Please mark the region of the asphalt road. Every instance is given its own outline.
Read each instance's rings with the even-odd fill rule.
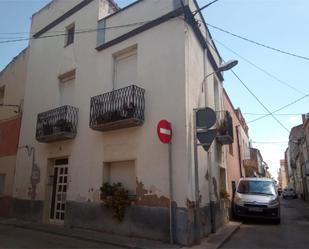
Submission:
[[[9,248],[56,248],[60,249],[69,248],[112,248],[122,248],[117,246],[117,247],[100,243],[86,241],[47,233],[31,230],[18,228],[11,226],[0,225],[0,249]]]
[[[287,248],[297,249],[300,248],[309,248],[309,203],[299,200],[288,199],[290,200],[281,200],[281,224],[277,225],[271,222],[256,220],[246,220],[242,222],[239,230],[235,232],[229,240],[225,242],[221,248],[228,249],[236,248],[240,249],[257,248],[271,249],[276,248],[280,249]]]

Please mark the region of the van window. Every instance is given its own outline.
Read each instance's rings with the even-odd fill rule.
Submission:
[[[241,180],[238,186],[237,192],[243,194],[253,194],[272,195],[276,195],[276,193],[275,188],[273,182],[269,181],[255,181],[243,180],[242,182]]]

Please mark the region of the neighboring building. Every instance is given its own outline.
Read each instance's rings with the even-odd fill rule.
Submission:
[[[288,165],[289,185],[295,188],[295,190],[299,197],[305,200],[309,200],[309,173],[308,150],[308,132],[309,134],[308,127],[308,115],[302,115],[303,123],[299,125],[292,128],[290,132],[289,138],[289,142],[288,153],[288,159],[287,163]]]
[[[280,160],[280,166],[278,176],[279,183],[279,187],[283,189],[288,186],[288,177],[287,162],[284,158],[283,160]]]
[[[296,126],[291,129],[289,137],[289,156],[291,171],[291,183],[299,197],[303,197],[304,195],[304,189],[302,179],[302,175],[301,164],[302,160],[301,151],[302,149],[300,145],[301,141],[304,139],[303,124]]]
[[[303,114],[302,117],[303,124],[304,138],[301,142],[302,149],[303,153],[302,158],[303,163],[302,164],[303,179],[305,190],[305,199],[308,200],[309,200],[309,145],[309,114]]]
[[[19,136],[22,114],[22,108],[26,77],[26,72],[28,56],[28,49],[25,49],[8,64],[0,73],[0,216],[9,216],[12,202],[14,177]]]
[[[226,210],[220,197],[220,188],[227,188],[225,144],[233,142],[232,134],[217,137],[207,153],[199,147],[196,161],[194,152],[193,109],[208,106],[218,113],[218,124],[230,118],[223,110],[223,100],[222,75],[216,71],[221,61],[203,18],[198,11],[195,17],[192,13],[199,8],[194,0],[184,1],[184,6],[180,0],[138,1],[120,10],[114,2],[109,0],[60,1],[55,0],[32,16],[31,33],[34,39],[30,39],[27,81],[25,94],[24,111],[19,145],[22,149],[18,151],[15,179],[13,213],[15,217],[34,220],[39,222],[63,224],[72,227],[83,227],[121,234],[163,240],[169,240],[169,207],[173,203],[174,240],[181,244],[190,244],[214,230],[224,222]],[[100,198],[100,188],[104,182],[121,182],[131,195],[137,196],[134,203],[127,211],[122,223],[115,221],[109,210],[103,207]],[[169,153],[168,146],[160,142],[157,136],[157,122],[165,118],[173,124],[173,139],[171,147],[172,161],[172,175],[169,175]],[[63,31],[66,35],[39,39],[56,31]],[[198,162],[198,178],[194,178],[194,162]],[[229,122],[226,129],[233,128]],[[171,195],[170,182],[173,190]]]
[[[263,160],[263,158],[259,150],[255,148],[250,148],[250,159],[246,159],[244,165],[245,163],[245,167],[246,177],[266,177],[266,171],[267,165]]]
[[[244,161],[250,158],[250,145],[248,131],[248,127],[242,114],[239,108],[235,109],[228,95],[225,90],[223,90],[224,94],[224,109],[228,111],[231,115],[233,122],[234,142],[227,147],[227,164],[228,192],[231,199],[233,192],[233,185],[235,186],[240,178],[246,176],[245,173]]]

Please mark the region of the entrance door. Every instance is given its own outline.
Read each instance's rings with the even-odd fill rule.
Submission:
[[[64,219],[66,202],[66,197],[68,182],[68,160],[67,158],[65,159],[59,159],[55,160],[54,171],[53,185],[52,194],[50,218],[51,222],[56,223],[63,223]]]

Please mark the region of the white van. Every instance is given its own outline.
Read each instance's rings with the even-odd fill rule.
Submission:
[[[266,178],[241,178],[237,186],[236,190],[234,194],[233,203],[233,214],[237,217],[254,217],[272,219],[279,223],[280,223],[280,205],[279,198],[278,194],[276,190],[275,183],[272,179]]]

